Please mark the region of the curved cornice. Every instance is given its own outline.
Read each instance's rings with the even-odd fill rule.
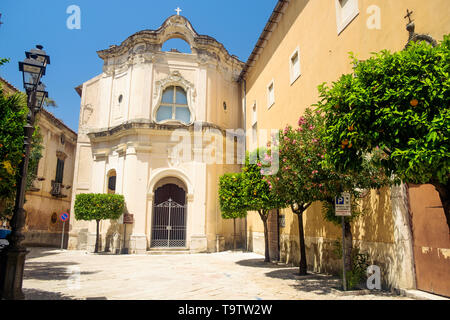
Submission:
[[[133,53],[133,49],[136,45],[141,43],[148,44],[144,51],[151,51],[156,52],[160,50],[164,42],[172,38],[180,38],[189,43],[193,52],[201,53],[205,51],[211,54],[221,56],[227,61],[235,63],[242,67],[245,65],[235,55],[231,55],[222,44],[210,36],[204,35],[199,35],[192,26],[190,22],[183,16],[173,15],[166,19],[162,25],[157,30],[144,30],[131,35],[118,46],[114,45],[108,49],[97,51],[99,57],[105,60],[111,58]]]
[[[139,130],[154,130],[164,132],[170,132],[174,131],[178,129],[184,129],[194,133],[195,125],[201,125],[202,131],[206,129],[215,129],[221,132],[225,136],[228,132],[220,126],[207,122],[197,122],[194,124],[187,125],[179,124],[160,124],[152,122],[148,120],[140,119],[135,119],[110,128],[96,130],[94,131],[90,131],[87,135],[91,141],[91,142],[102,141],[113,139],[118,136],[133,134]]]

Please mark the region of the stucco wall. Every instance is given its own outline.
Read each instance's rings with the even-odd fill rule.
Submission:
[[[58,120],[54,120],[52,115],[43,111],[39,116],[38,123],[43,140],[42,157],[39,162],[37,174],[38,179],[33,182],[34,191],[27,192],[24,208],[27,212],[25,230],[25,238],[24,242],[28,245],[61,246],[61,235],[63,224],[59,217],[64,212],[70,213],[70,202],[72,197],[75,157],[75,152],[77,137],[75,133],[59,123]],[[64,164],[63,178],[61,192],[61,196],[54,196],[51,194],[52,186],[52,180],[55,180],[58,156],[65,158]],[[57,218],[56,224],[51,220],[52,214],[56,214]],[[64,233],[69,232],[69,222],[66,222]],[[61,143],[61,135],[64,135],[64,144]]]

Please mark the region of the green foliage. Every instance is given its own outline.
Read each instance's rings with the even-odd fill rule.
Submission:
[[[271,166],[260,156],[266,154],[266,150],[262,149],[258,149],[246,155],[246,163],[242,170],[243,177],[242,182],[246,206],[248,210],[257,211],[267,215],[269,210],[281,208],[283,205],[278,193],[274,191],[270,181],[267,179],[266,170]]]
[[[16,184],[19,178],[20,162],[21,164],[24,154],[24,127],[28,110],[26,103],[26,95],[20,92],[10,95],[5,94],[0,84],[0,218],[7,219],[12,216],[17,186]],[[37,124],[36,124],[31,143],[30,157],[27,176],[27,189],[31,186],[32,182],[35,178],[35,170],[42,155],[42,138]],[[10,60],[8,59],[0,59],[0,66]]]
[[[366,253],[360,253],[359,248],[353,248],[351,257],[352,261],[352,269],[346,272],[347,288],[351,290],[359,287],[367,278],[367,269],[369,266],[369,255]]]
[[[278,152],[279,156],[278,166],[278,170],[275,175],[270,177],[270,182],[287,207],[296,204],[303,208],[307,205],[317,200],[320,200],[322,195],[328,192],[327,187],[322,181],[328,179],[329,171],[322,168],[321,162],[324,156],[324,149],[320,140],[320,133],[318,129],[320,126],[321,118],[313,115],[311,110],[307,109],[304,115],[299,120],[299,127],[296,129],[288,125],[284,130],[279,132],[279,146],[273,146],[270,160],[276,160],[274,152]]]
[[[119,218],[123,212],[124,208],[124,196],[115,194],[78,194],[76,196],[74,208],[75,214],[75,218],[78,220],[99,220],[110,219],[114,220]]]
[[[353,248],[351,256],[351,270],[347,270],[346,273],[347,287],[349,290],[358,288],[361,284],[367,280],[367,269],[370,265],[369,261],[369,257],[368,253],[361,253],[359,248]],[[333,252],[337,257],[338,259],[342,259],[342,245],[340,241],[334,241],[334,247]]]
[[[329,151],[324,139],[325,131],[325,116],[319,111],[313,111],[308,108],[298,122],[298,128],[295,129],[289,126],[279,133],[279,146],[276,150],[279,154],[279,170],[270,179],[274,189],[286,205],[298,204],[301,211],[314,201],[323,201],[323,212],[326,219],[337,224],[341,222],[341,218],[335,216],[334,207],[334,198],[344,191],[350,192],[352,196],[352,217],[345,218],[349,222],[359,214],[357,200],[363,189],[377,188],[390,183],[383,171],[376,167],[373,162],[378,160],[377,155],[363,160],[361,171],[352,174],[338,172],[325,160]]]
[[[319,87],[321,100],[317,106],[325,112],[326,130],[324,139],[328,150],[327,160],[339,170],[345,172],[356,173],[362,170],[365,156],[375,151],[384,153],[378,164],[385,169],[388,175],[394,174],[405,182],[418,183],[429,183],[435,181],[446,185],[450,172],[450,111],[449,107],[450,97],[450,82],[449,78],[450,66],[450,36],[445,36],[443,41],[436,47],[420,42],[411,44],[407,49],[394,53],[383,51],[364,61],[360,62],[354,59],[354,74],[344,75],[329,88],[325,83]]]
[[[19,166],[23,158],[24,152],[23,148],[24,144],[24,126],[26,123],[26,117],[28,110],[26,103],[26,96],[22,93],[17,93],[6,96],[0,86],[0,201],[5,201],[9,200],[15,196],[16,188],[16,183],[19,172]]]
[[[224,219],[242,218],[246,216],[247,212],[242,181],[243,177],[242,173],[231,173],[222,175],[220,178],[219,185],[219,199],[221,212]]]
[[[9,62],[10,60],[7,58],[0,58],[0,66],[2,66],[4,64]]]

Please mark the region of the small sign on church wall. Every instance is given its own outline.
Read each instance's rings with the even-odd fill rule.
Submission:
[[[133,224],[134,220],[134,216],[133,214],[129,214],[125,213],[124,215],[123,213],[123,224]]]

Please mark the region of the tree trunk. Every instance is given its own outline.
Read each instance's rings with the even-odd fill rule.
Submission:
[[[299,240],[300,248],[299,246],[300,254],[299,275],[307,275],[307,265],[306,250],[304,237],[303,218],[303,212],[299,212],[298,214],[297,212],[298,222],[299,236]]]
[[[267,219],[268,215],[266,215],[264,211],[260,212],[259,213],[261,218],[263,222],[264,228],[264,232],[265,250],[265,258],[264,262],[270,262],[269,244],[268,233]]]
[[[350,271],[352,268],[352,263],[353,265],[352,258],[352,239],[351,226],[349,222],[345,220],[345,229],[344,227],[345,233],[345,251],[346,267],[346,271]]]
[[[233,249],[236,250],[236,218],[233,218],[233,225],[234,229],[233,236]]]
[[[447,184],[437,183],[439,182],[433,182],[432,184],[435,188],[439,194],[440,199],[443,207],[447,223],[450,232],[450,182],[447,182]]]
[[[96,228],[96,240],[94,253],[98,253],[99,251],[99,224],[100,220],[96,220],[97,225]]]

